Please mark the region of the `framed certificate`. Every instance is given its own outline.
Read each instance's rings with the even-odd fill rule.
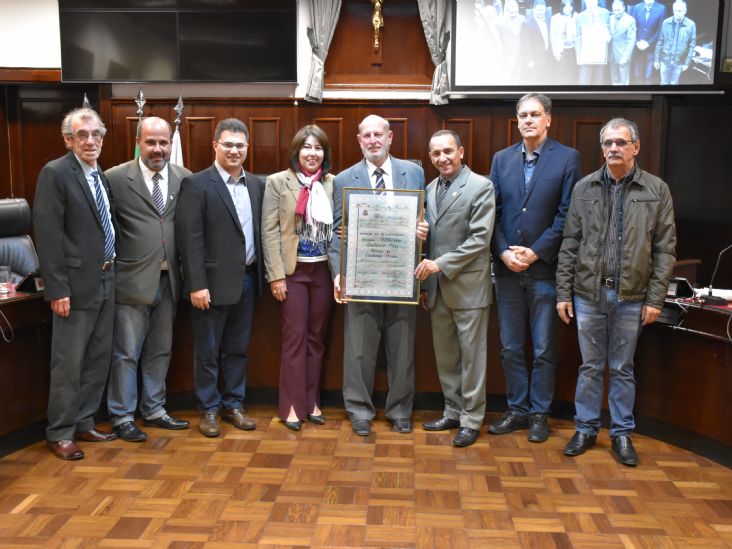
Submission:
[[[608,58],[608,33],[607,26],[600,23],[593,25],[586,25],[581,28],[581,47],[578,53],[577,64],[607,64]]]
[[[421,243],[416,234],[417,221],[424,218],[424,190],[385,190],[378,193],[371,189],[348,187],[343,189],[342,202],[343,206],[340,275],[342,300],[347,301],[418,304],[420,287],[414,271],[421,258]]]

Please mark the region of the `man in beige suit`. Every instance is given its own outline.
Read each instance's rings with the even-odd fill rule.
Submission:
[[[182,178],[191,174],[189,170],[169,163],[171,148],[171,128],[165,120],[155,117],[143,119],[137,141],[140,152],[139,158],[110,169],[105,174],[118,200],[116,214],[117,225],[116,299],[112,361],[108,391],[108,409],[115,432],[124,440],[131,442],[143,442],[148,436],[134,424],[134,417],[138,399],[137,373],[139,368],[142,378],[142,394],[139,399],[143,425],[168,429],[185,429],[189,422],[170,417],[165,410],[165,382],[171,355],[173,324],[181,289],[181,281],[174,232],[176,202]]]
[[[427,280],[427,304],[430,311],[435,357],[445,400],[443,417],[423,424],[426,430],[437,431],[460,427],[453,443],[460,447],[469,446],[476,441],[484,418],[486,403],[485,383],[486,377],[488,311],[491,301],[490,245],[495,216],[495,199],[493,186],[490,180],[473,172],[461,163],[464,153],[459,136],[450,130],[441,130],[432,135],[429,147],[430,160],[440,175],[427,186],[427,213],[431,228],[428,257],[419,264],[414,274],[421,280]]]

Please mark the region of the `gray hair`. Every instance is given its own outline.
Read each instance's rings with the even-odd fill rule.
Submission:
[[[104,137],[106,133],[106,128],[98,113],[94,109],[82,107],[83,108],[77,108],[69,112],[64,118],[62,122],[61,128],[63,136],[73,136],[72,122],[75,118],[79,118],[84,121],[91,120],[96,120],[98,123],[100,128],[101,136]]]
[[[517,114],[523,102],[530,100],[535,100],[539,102],[542,106],[546,114],[550,116],[552,108],[552,103],[551,99],[547,96],[543,94],[539,93],[527,93],[518,100],[516,104],[516,110]]]
[[[218,141],[224,131],[228,131],[232,133],[244,133],[247,142],[249,142],[249,131],[245,123],[236,118],[228,118],[220,121],[216,126],[214,134],[214,140]]]
[[[600,142],[603,142],[603,137],[607,130],[623,127],[628,129],[630,133],[633,144],[639,140],[639,132],[637,124],[624,118],[618,117],[611,120],[604,125],[600,131]]]

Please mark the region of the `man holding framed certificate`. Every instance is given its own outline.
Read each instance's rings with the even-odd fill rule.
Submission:
[[[347,260],[342,254],[341,236],[346,237],[348,228],[343,228],[343,235],[335,232],[329,250],[329,260],[334,279],[334,298],[340,303],[346,302],[344,342],[344,371],[343,390],[344,406],[351,420],[353,432],[361,436],[369,436],[375,412],[372,396],[378,350],[382,332],[385,339],[386,357],[389,388],[384,413],[396,432],[407,433],[412,431],[411,415],[415,389],[414,380],[414,341],[416,329],[416,306],[407,304],[383,303],[387,300],[355,301],[343,299],[346,294],[345,284],[341,285],[342,262]],[[425,189],[424,171],[417,164],[391,157],[389,152],[393,136],[387,120],[375,115],[369,115],[360,123],[357,139],[365,159],[338,174],[334,181],[333,204],[334,227],[341,227],[349,206],[343,203],[344,187],[366,189],[374,196],[401,190],[419,191]],[[427,234],[427,223],[418,222],[416,236],[423,240]]]

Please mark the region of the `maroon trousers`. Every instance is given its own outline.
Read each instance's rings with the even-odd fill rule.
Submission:
[[[327,260],[314,263],[298,262],[293,274],[286,277],[287,297],[281,305],[281,329],[282,337],[281,364],[279,386],[279,417],[284,420],[288,417],[290,408],[293,406],[298,419],[305,420],[307,415],[313,412],[316,405],[320,406],[319,384],[322,362],[325,349],[324,341],[333,304],[333,287]]]

